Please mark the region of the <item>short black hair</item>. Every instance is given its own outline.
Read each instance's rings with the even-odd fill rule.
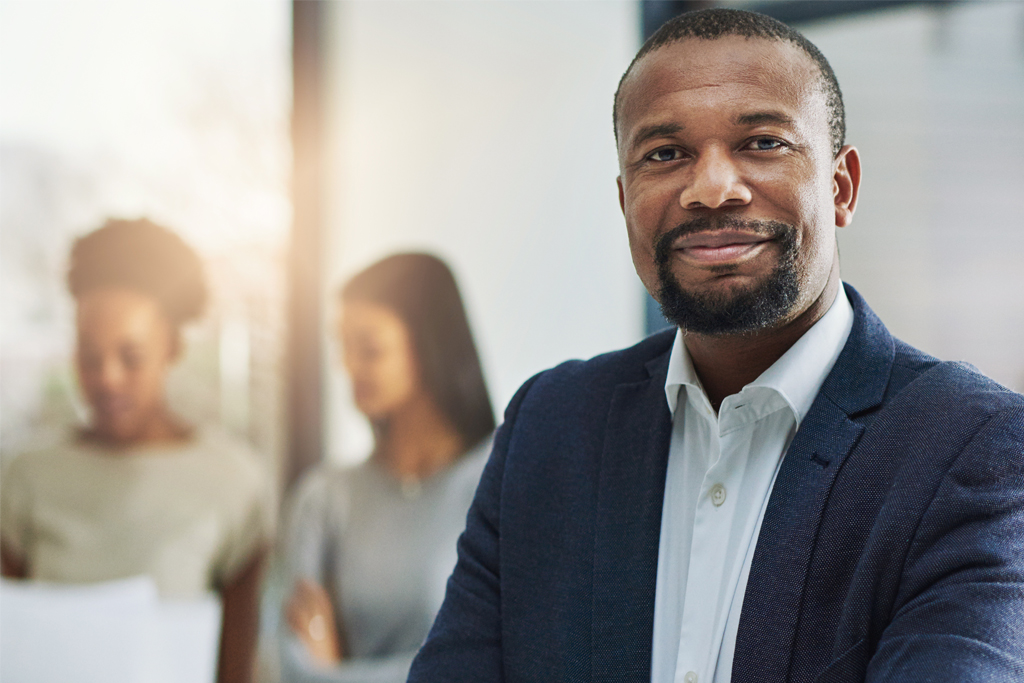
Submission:
[[[799,32],[780,21],[762,14],[743,10],[719,8],[711,8],[684,13],[666,22],[644,43],[621,78],[615,94],[613,109],[613,128],[617,140],[617,129],[620,92],[625,81],[636,65],[644,56],[662,47],[693,38],[713,40],[728,36],[738,36],[788,42],[796,46],[808,55],[819,68],[821,87],[825,94],[829,128],[833,155],[838,154],[845,141],[845,113],[841,91],[835,75],[830,65],[818,48]]]
[[[353,276],[340,291],[342,301],[363,301],[383,306],[396,314],[408,329],[426,390],[436,402],[438,407],[459,433],[466,447],[472,447],[488,436],[495,429],[495,421],[481,366],[457,284],[448,266],[436,256],[423,253],[403,253],[386,257]]]
[[[195,251],[175,233],[145,218],[131,220],[110,219],[101,227],[77,239],[71,251],[67,282],[70,293],[76,299],[91,290],[108,287],[124,288],[147,295],[155,299],[175,329],[200,316],[205,308],[208,294],[201,260]]]

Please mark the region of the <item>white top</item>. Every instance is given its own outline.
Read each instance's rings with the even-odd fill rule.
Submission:
[[[29,578],[57,583],[91,583],[143,575],[154,577],[162,598],[195,599],[212,589],[222,589],[270,539],[274,519],[270,481],[250,449],[220,432],[200,430],[192,440],[183,443],[141,446],[115,451],[73,438],[54,448],[18,456],[3,470],[0,523],[4,546],[26,564]]]
[[[724,398],[717,416],[695,372],[681,334],[678,330],[671,353],[665,389],[673,421],[661,526],[652,649],[652,683],[729,683],[741,607],[761,521],[780,464],[796,431],[845,344],[853,325],[853,311],[842,287],[828,312],[764,373],[738,393]]]

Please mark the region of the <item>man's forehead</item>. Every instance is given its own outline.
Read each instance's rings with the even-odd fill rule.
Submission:
[[[726,84],[746,85],[763,90],[779,100],[797,104],[813,93],[821,91],[821,75],[817,66],[805,52],[787,41],[737,36],[724,36],[716,39],[688,38],[658,48],[641,58],[623,84],[619,105],[619,119],[622,124],[642,113],[646,105],[670,91],[710,88]]]

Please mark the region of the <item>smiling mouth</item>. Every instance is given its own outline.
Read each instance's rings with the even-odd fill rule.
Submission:
[[[99,413],[106,416],[117,417],[130,413],[133,408],[133,404],[131,400],[123,397],[105,397],[98,398],[93,408]]]
[[[723,231],[705,232],[687,235],[679,238],[672,244],[672,250],[688,260],[704,264],[721,264],[749,257],[762,250],[764,246],[773,241],[772,237],[746,231],[724,230]]]

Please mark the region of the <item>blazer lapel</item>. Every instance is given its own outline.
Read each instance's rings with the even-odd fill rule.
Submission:
[[[672,424],[664,392],[668,358],[666,353],[647,364],[651,377],[642,382],[618,385],[610,403],[598,488],[593,592],[592,681],[649,682],[659,540],[666,471]]]
[[[888,383],[894,356],[894,343],[888,332],[855,291],[847,285],[847,293],[856,315],[849,339],[792,442],[780,468],[765,513],[753,560],[743,603],[733,662],[733,683],[780,683],[787,680],[801,603],[823,510],[839,469],[865,428],[849,418],[880,404]]]

